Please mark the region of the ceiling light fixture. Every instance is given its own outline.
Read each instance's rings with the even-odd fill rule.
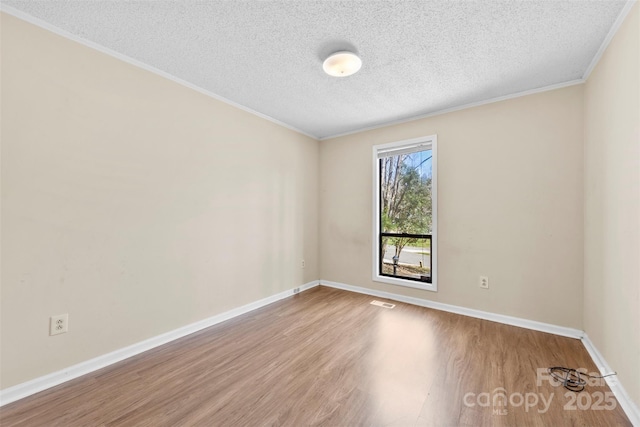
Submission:
[[[352,75],[360,70],[362,63],[361,59],[354,53],[346,51],[339,51],[329,56],[323,63],[323,70],[328,74],[335,77],[344,77]]]

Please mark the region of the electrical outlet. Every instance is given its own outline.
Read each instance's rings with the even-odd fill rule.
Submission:
[[[298,294],[300,292],[300,288],[298,287],[296,288],[294,288],[293,291],[294,294]]]
[[[50,317],[50,334],[51,336],[60,334],[68,332],[68,314],[63,314],[59,315],[55,315]]]
[[[305,262],[304,258],[301,262],[301,268],[302,268],[304,269],[306,264],[305,263]]]
[[[480,276],[479,279],[479,287],[485,289],[489,289],[489,278],[486,276]]]

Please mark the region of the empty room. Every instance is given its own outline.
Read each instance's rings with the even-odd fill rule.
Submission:
[[[0,426],[640,426],[640,8],[636,0],[426,1],[160,0],[0,1],[1,284],[0,293]]]

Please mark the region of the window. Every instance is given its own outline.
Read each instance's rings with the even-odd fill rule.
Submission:
[[[436,135],[374,146],[374,216],[373,281],[388,283],[436,291],[437,287],[436,278],[437,243],[436,234]]]

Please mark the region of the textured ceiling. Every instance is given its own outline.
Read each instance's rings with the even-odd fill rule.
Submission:
[[[84,39],[91,41],[177,77],[201,88],[319,138],[345,133],[507,95],[582,78],[625,5],[625,1],[288,1],[26,1],[2,0],[3,6],[9,6]],[[344,78],[329,77],[322,72],[322,60],[332,52],[347,49],[356,51],[364,61],[360,73]]]

